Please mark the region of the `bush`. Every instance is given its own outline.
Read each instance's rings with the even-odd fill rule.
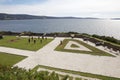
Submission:
[[[3,39],[3,37],[4,36],[0,35],[0,39]]]
[[[31,70],[26,70],[21,68],[15,67],[11,68],[10,66],[4,66],[0,65],[0,80],[61,80],[59,78],[60,76],[54,72],[50,73],[46,71],[38,71],[40,72]],[[67,80],[67,77],[65,77],[64,80]]]
[[[120,40],[118,40],[113,37],[105,36],[94,35],[96,34],[92,35],[92,37],[93,37],[104,40],[108,41],[113,43],[120,44]]]

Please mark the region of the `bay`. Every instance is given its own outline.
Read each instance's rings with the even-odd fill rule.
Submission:
[[[40,33],[44,33],[59,32],[67,32],[72,31],[82,33],[95,34],[109,36],[114,37],[118,39],[120,39],[120,20],[108,20],[92,19],[33,19],[29,20],[0,20],[0,31],[8,31],[19,32],[28,31]]]

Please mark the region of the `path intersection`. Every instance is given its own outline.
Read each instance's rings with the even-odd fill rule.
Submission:
[[[37,51],[31,51],[16,49],[12,48],[0,47],[0,52],[4,52],[12,54],[15,54],[24,56],[28,56],[27,58],[14,65],[15,66],[16,66],[27,69],[32,69],[38,65],[43,65],[57,68],[70,70],[83,72],[95,74],[103,75],[107,76],[116,77],[120,78],[120,56],[115,57],[99,56],[95,56],[87,54],[79,54],[67,52],[62,52],[53,50],[60,44],[60,41],[66,39],[64,38],[56,38],[51,42],[49,43],[45,46],[39,50]],[[103,48],[99,47],[98,47],[99,49],[104,50]],[[92,45],[93,47],[93,44],[89,42],[88,44]]]

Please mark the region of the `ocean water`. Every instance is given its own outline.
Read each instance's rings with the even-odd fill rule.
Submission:
[[[103,20],[87,19],[34,19],[30,20],[0,20],[0,31],[11,31],[18,32],[29,31],[42,33],[59,32],[67,32],[72,31],[81,33],[85,33],[94,34],[103,35],[115,37],[115,38],[120,39],[120,20]]]

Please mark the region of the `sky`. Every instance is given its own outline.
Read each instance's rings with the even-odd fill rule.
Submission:
[[[117,18],[119,17],[120,19],[120,0],[0,0],[0,13],[4,13],[17,14],[25,14],[36,15],[57,16],[61,17],[65,16],[82,17],[90,17],[107,18]]]

